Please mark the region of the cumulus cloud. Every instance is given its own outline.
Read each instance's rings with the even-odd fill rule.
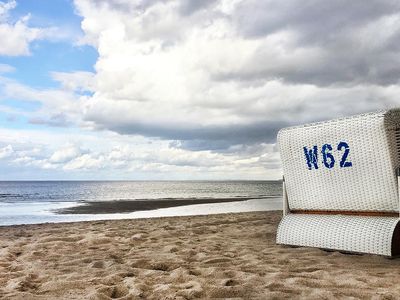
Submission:
[[[31,104],[25,110],[17,109],[13,106],[0,106],[0,111],[11,114],[24,116],[28,119],[29,123],[39,125],[48,125],[56,127],[75,126],[85,126],[82,117],[82,110],[84,107],[85,96],[83,96],[78,92],[72,91],[68,89],[61,89],[51,88],[45,89],[33,88],[22,84],[14,80],[0,76],[0,104],[2,100],[17,102],[22,100],[26,103]]]
[[[7,160],[12,164],[28,165],[43,169],[74,173],[79,171],[97,174],[111,170],[125,174],[188,174],[186,178],[200,176],[208,178],[223,176],[266,178],[267,173],[279,177],[280,168],[279,155],[275,144],[277,131],[284,126],[345,116],[399,105],[400,78],[400,5],[398,1],[321,1],[225,0],[205,1],[163,0],[136,1],[74,0],[76,12],[82,16],[81,27],[85,34],[80,41],[98,49],[98,59],[92,72],[51,72],[52,78],[60,83],[59,89],[34,89],[2,76],[0,82],[0,100],[8,100],[0,108],[3,113],[21,115],[33,124],[72,128],[88,133],[93,142],[87,146],[86,137],[66,145],[64,140],[56,145],[44,144],[40,155],[19,149],[15,141],[0,139],[4,146],[12,145],[14,153]],[[10,21],[7,15],[16,3],[10,1],[0,6],[0,23],[13,28],[19,23],[29,29],[28,20]],[[30,111],[18,111],[8,102],[20,100],[33,102]],[[13,71],[4,66],[0,66],[0,72]],[[29,53],[29,40],[26,47],[21,53]],[[35,39],[44,38],[40,32]]]
[[[77,71],[75,72],[52,72],[51,75],[53,79],[61,84],[64,89],[75,92],[95,92],[95,87],[94,74],[90,72],[82,71]]]
[[[128,137],[111,133],[88,133],[84,135],[69,135],[62,137],[56,133],[44,133],[40,131],[30,131],[0,130],[0,141],[9,142],[9,144],[0,149],[1,166],[10,170],[18,170],[21,174],[25,169],[34,173],[53,172],[49,174],[71,174],[80,177],[71,177],[77,179],[91,179],[95,178],[112,179],[120,178],[141,179],[216,179],[226,178],[237,179],[241,178],[270,179],[278,178],[280,173],[278,152],[274,144],[259,144],[251,146],[236,146],[223,153],[206,150],[193,151],[177,147],[166,141],[151,141],[141,138]],[[69,144],[65,144],[65,140],[69,140]],[[108,139],[108,143],[103,142]]]
[[[23,55],[30,55],[29,45],[32,41],[42,39],[46,34],[46,30],[39,28],[29,27],[28,23],[30,16],[26,15],[15,22],[11,22],[9,19],[9,12],[16,7],[17,4],[16,1],[10,1],[6,2],[0,2],[0,41],[1,39],[0,48],[0,55],[14,56]]]
[[[89,154],[85,154],[83,155],[78,157],[69,162],[63,166],[63,169],[67,170],[86,169],[99,169],[102,167],[102,163],[104,159],[102,156],[98,157],[93,157],[93,156]]]
[[[53,153],[49,159],[50,163],[64,163],[70,161],[75,158],[81,155],[82,152],[80,148],[74,145],[68,145],[65,147],[57,150]]]
[[[33,27],[28,23],[31,17],[30,13],[17,19],[11,17],[11,12],[17,5],[17,1],[13,0],[10,0],[6,2],[0,1],[0,55],[7,56],[22,56],[31,55],[30,44],[35,41],[44,40],[58,41],[67,40],[69,41],[80,40],[76,37],[77,33],[72,30],[67,28],[49,27]]]
[[[5,146],[7,147],[0,148],[0,159],[8,158],[8,157],[12,156],[12,155],[14,152],[13,147],[10,145]]]
[[[82,25],[87,43],[97,48],[99,55],[93,80],[94,92],[85,102],[84,119],[98,129],[106,129],[125,134],[135,134],[172,141],[176,147],[191,150],[209,150],[223,152],[235,145],[250,145],[260,143],[274,143],[279,128],[297,123],[319,120],[394,106],[399,103],[398,97],[400,72],[400,4],[394,1],[355,1],[350,5],[342,0],[327,4],[322,1],[247,1],[127,1],[75,0],[77,11],[83,18]]]

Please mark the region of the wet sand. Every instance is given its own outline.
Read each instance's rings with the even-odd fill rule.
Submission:
[[[90,201],[82,202],[82,204],[77,206],[60,209],[55,211],[56,213],[63,214],[100,214],[121,213],[125,213],[138,211],[153,210],[157,209],[190,205],[233,202],[250,200],[255,199],[260,199],[262,198],[246,197],[241,197],[239,198],[211,198],[201,199],[197,198],[191,199],[162,199],[130,200],[104,201]]]
[[[363,255],[350,255],[307,248],[293,248],[275,245],[276,228],[281,216],[281,211],[213,215],[205,216],[103,221],[0,227],[0,298],[5,299],[217,299],[225,298],[242,299],[335,299],[339,298],[364,299],[398,299],[400,294],[400,259],[390,260],[379,256]]]

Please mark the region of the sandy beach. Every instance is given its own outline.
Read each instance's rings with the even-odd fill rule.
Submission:
[[[400,260],[368,255],[352,255],[307,248],[293,248],[275,245],[276,228],[282,213],[276,211],[212,215],[206,216],[100,221],[0,227],[0,298],[5,299],[184,299],[205,298],[264,299],[297,298],[320,299],[350,298],[369,299],[398,299],[400,294]]]

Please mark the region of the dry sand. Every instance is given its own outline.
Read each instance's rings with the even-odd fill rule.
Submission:
[[[342,298],[381,299],[400,298],[400,259],[390,260],[382,257],[366,255],[348,255],[335,252],[326,252],[318,249],[282,247],[275,244],[276,227],[280,218],[280,212],[260,212],[188,217],[160,218],[154,219],[101,221],[4,227],[0,228],[0,298],[5,299],[181,299],[204,298],[270,299],[291,298],[326,299]]]

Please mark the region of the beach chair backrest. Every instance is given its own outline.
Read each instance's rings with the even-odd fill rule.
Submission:
[[[301,126],[286,128],[280,131],[278,135],[278,141],[282,161],[289,207],[290,210],[345,211],[362,211],[399,212],[398,186],[396,172],[399,167],[400,143],[400,110],[394,109],[383,111]]]

